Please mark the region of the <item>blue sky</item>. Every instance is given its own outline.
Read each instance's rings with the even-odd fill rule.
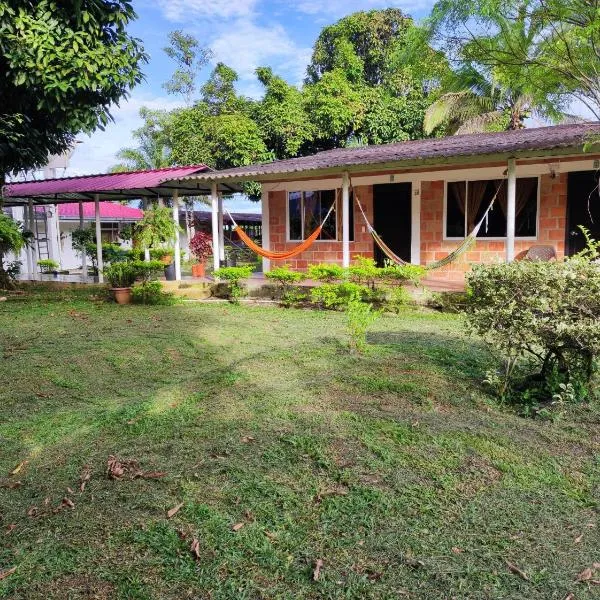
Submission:
[[[399,0],[391,2],[376,0],[135,0],[133,4],[139,18],[130,26],[130,32],[143,40],[151,61],[145,67],[146,81],[132,91],[131,97],[113,110],[115,121],[105,131],[77,138],[82,142],[77,146],[65,175],[72,175],[104,172],[116,162],[115,154],[120,148],[132,145],[131,131],[140,125],[138,111],[141,106],[170,109],[180,105],[179,98],[167,95],[162,85],[171,75],[174,65],[163,52],[169,31],[180,29],[192,34],[202,43],[211,48],[214,54],[213,62],[223,61],[239,73],[239,91],[249,96],[260,97],[261,90],[253,71],[259,66],[269,66],[292,83],[300,83],[310,57],[311,48],[322,27],[352,12],[394,6],[419,19],[425,16],[433,4],[432,0]],[[200,81],[206,78],[210,70],[210,64],[200,76]]]

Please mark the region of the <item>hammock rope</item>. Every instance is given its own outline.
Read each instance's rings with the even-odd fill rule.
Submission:
[[[304,252],[312,245],[319,236],[325,224],[335,207],[336,202],[334,201],[322,222],[312,233],[308,238],[291,250],[282,252],[275,252],[264,249],[253,241],[234,220],[230,212],[225,207],[225,210],[233,224],[233,229],[237,234],[241,241],[255,253],[268,259],[275,260],[286,260]]]
[[[482,217],[469,234],[457,248],[441,259],[425,266],[425,270],[435,270],[451,264],[470,249],[476,243],[478,234],[484,222],[487,222],[487,218],[494,205],[504,181],[502,179],[491,201]],[[376,231],[368,220],[358,196],[353,189],[355,198],[368,230],[376,243],[389,260],[401,266],[412,264],[397,256],[385,243],[381,237]]]

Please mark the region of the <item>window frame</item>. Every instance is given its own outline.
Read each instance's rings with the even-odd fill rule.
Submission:
[[[468,184],[477,181],[492,181],[500,178],[488,177],[467,179],[463,178],[452,179],[445,179],[444,189],[443,212],[443,241],[461,241],[465,239],[469,233],[467,230],[467,222],[468,216],[465,210],[465,235],[461,237],[451,236],[450,238],[447,234],[447,215],[448,183],[466,182],[468,193]],[[535,232],[535,236],[521,236],[515,235],[515,239],[527,241],[537,241],[539,236],[541,185],[541,175],[533,175],[529,176],[517,177],[517,179],[531,179],[535,178],[537,182]],[[477,241],[506,241],[507,236],[499,236],[489,237],[477,237]]]
[[[324,188],[314,189],[288,190],[286,192],[286,243],[296,243],[305,241],[305,239],[294,239],[290,237],[290,194],[297,193],[301,193],[302,203],[304,203],[304,199],[306,192],[310,193],[328,191],[333,191],[336,205],[336,206],[333,212],[335,213],[328,218],[335,220],[335,239],[316,239],[314,243],[332,242],[337,243],[343,243],[339,238],[340,232],[337,216],[338,202],[341,206],[341,196],[338,201],[338,191],[341,188],[335,188],[328,187]],[[301,230],[304,231],[304,211],[302,207],[301,212]],[[351,241],[354,240],[353,232],[351,232]],[[350,210],[353,211],[353,204],[351,201]]]

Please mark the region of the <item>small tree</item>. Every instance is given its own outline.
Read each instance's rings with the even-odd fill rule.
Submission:
[[[13,287],[13,280],[11,274],[14,270],[4,268],[4,258],[7,253],[11,252],[17,254],[28,244],[32,236],[31,232],[25,231],[22,226],[0,211],[0,289],[7,289]]]
[[[173,219],[172,212],[169,208],[163,207],[159,207],[145,212],[144,216],[136,225],[134,231],[134,239],[137,245],[143,248],[151,248],[160,246],[166,244],[171,244],[180,230],[179,226]]]
[[[199,263],[203,264],[212,253],[212,241],[211,237],[208,233],[201,231],[197,231],[190,241],[189,246],[190,252]]]

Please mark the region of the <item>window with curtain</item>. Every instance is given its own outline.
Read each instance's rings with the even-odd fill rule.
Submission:
[[[341,195],[334,190],[323,190],[321,191],[288,192],[288,226],[290,241],[301,241],[309,237],[312,233],[323,221],[332,205],[336,202],[336,207],[334,213],[330,215],[321,232],[318,240],[342,240],[341,207]],[[350,202],[350,240],[354,239],[353,205],[351,197]]]
[[[478,234],[478,238],[486,238],[505,237],[507,229],[507,202],[506,183],[505,179],[492,180],[448,182],[446,200],[446,238],[462,238],[469,234],[484,215],[492,199],[497,194],[494,206],[487,216]],[[515,231],[517,237],[535,237],[537,232],[537,215],[538,177],[531,178],[518,178],[516,186],[516,212]]]

